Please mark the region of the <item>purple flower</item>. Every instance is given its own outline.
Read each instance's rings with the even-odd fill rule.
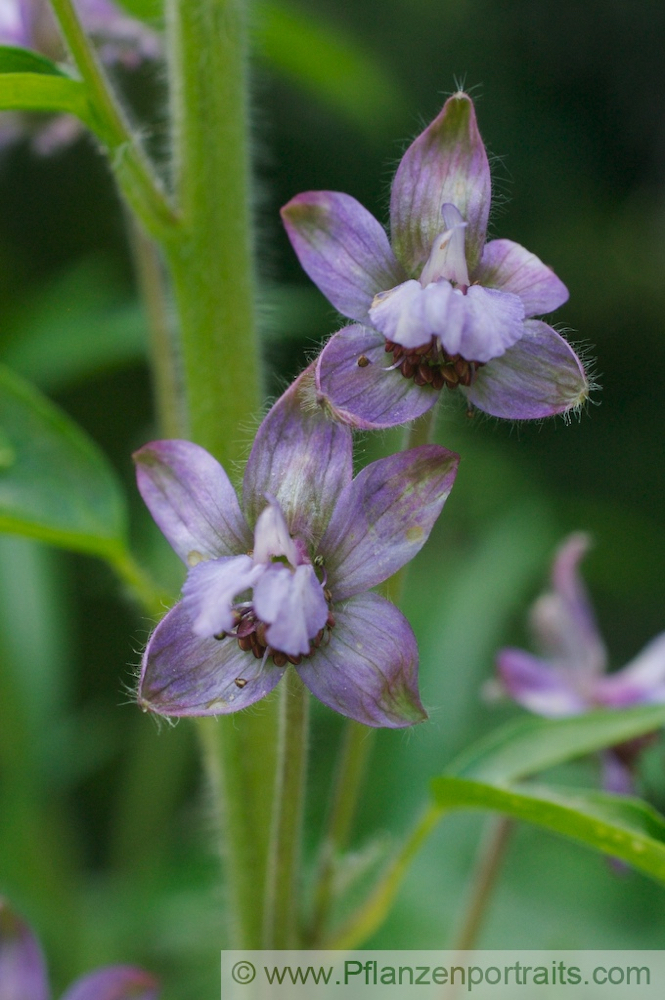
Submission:
[[[485,242],[491,192],[489,165],[470,97],[460,91],[449,99],[438,116],[405,152],[393,181],[390,207],[392,246],[379,222],[351,196],[336,192],[309,192],[296,196],[281,210],[286,229],[304,270],[341,313],[363,325],[346,326],[329,341],[317,363],[317,391],[338,418],[360,428],[388,427],[411,419],[431,408],[443,387],[462,390],[469,403],[495,416],[517,419],[541,418],[581,406],[589,390],[586,374],[574,351],[554,329],[533,317],[552,311],[566,301],[568,292],[556,275],[533,254],[508,239]]]
[[[150,639],[143,660],[137,699],[144,709],[172,716],[225,714],[244,708],[270,693],[291,663],[313,695],[331,708],[369,726],[403,727],[426,718],[417,690],[417,649],[413,632],[402,614],[385,598],[369,591],[400,569],[423,545],[453,485],[459,457],[438,446],[424,446],[372,463],[352,479],[352,437],[349,428],[329,420],[317,405],[307,406],[312,373],[309,369],[279,399],[260,426],[243,475],[243,512],[225,471],[203,448],[185,441],[162,441],[146,445],[136,453],[139,489],[158,526],[189,569],[181,600],[161,621]]]
[[[5,901],[0,898],[0,997],[4,1000],[50,1000],[50,992],[44,958],[38,942],[28,925],[11,910]],[[152,976],[137,968],[128,966],[112,966],[99,969],[78,979],[63,995],[62,1000],[158,1000],[157,982]]]
[[[123,11],[111,0],[76,0],[76,7],[84,28],[97,45],[101,59],[107,64],[117,63],[133,69],[145,58],[156,58],[160,53],[160,41],[155,32]],[[66,51],[48,0],[0,0],[0,45],[17,46],[38,51],[56,63],[66,60]],[[82,125],[72,116],[58,115],[35,127],[36,118],[25,115],[9,113],[3,115],[0,130],[0,146],[6,146],[26,133],[33,133],[32,143],[36,152],[48,154],[70,143],[81,133]]]
[[[534,713],[553,718],[582,713],[594,708],[622,708],[665,701],[665,632],[654,638],[629,665],[614,673],[606,674],[607,653],[577,566],[589,547],[589,537],[577,532],[566,539],[555,557],[552,572],[552,589],[536,600],[531,613],[531,625],[542,654],[540,658],[519,649],[506,648],[498,653],[497,664],[502,684],[513,699]],[[603,784],[608,790],[626,794],[632,791],[631,768],[639,752],[652,737],[643,737],[615,747],[603,754]]]

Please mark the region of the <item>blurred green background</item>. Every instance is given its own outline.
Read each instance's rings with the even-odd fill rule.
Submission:
[[[526,644],[525,611],[544,583],[553,549],[568,530],[587,529],[596,541],[584,568],[615,667],[624,665],[665,623],[665,82],[665,8],[658,2],[543,0],[355,0],[311,0],[306,6],[266,4],[256,10],[254,118],[262,313],[271,392],[275,394],[340,322],[302,273],[279,224],[278,207],[301,190],[327,188],[350,192],[385,222],[391,175],[404,147],[460,84],[471,90],[492,161],[495,197],[490,234],[518,240],[553,266],[572,294],[554,320],[589,357],[601,387],[578,419],[517,426],[466,415],[451,397],[440,414],[438,439],[463,455],[458,481],[429,545],[410,572],[404,605],[421,642],[421,690],[432,721],[410,732],[381,732],[361,810],[357,841],[381,856],[386,836],[404,831],[425,797],[427,779],[464,745],[518,710],[480,697],[501,644]],[[166,998],[198,1000],[218,990],[217,950],[225,943],[212,825],[198,772],[191,726],[157,726],[130,703],[133,678],[151,622],[136,612],[104,564],[6,535],[0,538],[0,889],[33,924],[45,942],[56,987],[98,962],[137,961],[163,975]],[[130,453],[153,436],[143,310],[138,303],[125,222],[102,155],[84,138],[52,158],[38,158],[25,143],[3,151],[0,166],[0,359],[35,382],[83,426],[107,453],[130,494],[137,550],[178,587],[178,567],[135,496]],[[618,874],[601,857],[535,829],[518,828],[480,942],[486,948],[662,948],[665,928],[664,890],[635,873]],[[464,816],[446,821],[416,862],[392,916],[371,943],[378,947],[440,947],[451,939],[484,819]],[[310,856],[322,820],[341,720],[315,705],[308,833]],[[165,158],[164,93],[159,68],[120,79],[155,154]],[[665,811],[664,751],[659,743],[642,760],[641,790]],[[399,445],[396,435],[364,440],[367,457]],[[566,780],[595,782],[593,762],[566,768]]]

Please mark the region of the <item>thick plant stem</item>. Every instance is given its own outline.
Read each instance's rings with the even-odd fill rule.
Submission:
[[[475,948],[486,912],[501,866],[514,824],[512,820],[503,816],[494,820],[481,847],[470,889],[470,893],[459,931],[453,946],[455,951],[471,950]]]
[[[181,239],[166,246],[180,316],[185,389],[191,437],[217,457],[229,471],[246,452],[237,430],[247,431],[257,422],[262,400],[256,320],[252,244],[246,43],[246,0],[167,0],[166,9],[174,157],[174,187],[183,223]]]
[[[349,719],[345,727],[325,836],[321,846],[313,915],[308,935],[308,944],[315,948],[319,946],[325,935],[326,925],[333,897],[333,885],[336,860],[348,845],[370,755],[375,743],[375,731]]]
[[[85,121],[108,148],[110,162],[123,195],[146,229],[157,239],[163,242],[177,238],[178,220],[152,168],[115,97],[95,52],[83,30],[71,0],[51,0],[52,6],[69,49],[86,86],[90,114]]]
[[[182,221],[178,240],[163,245],[172,276],[180,325],[180,345],[188,437],[211,452],[232,475],[247,449],[242,434],[248,435],[258,419],[262,402],[261,379],[254,304],[246,50],[246,9],[244,0],[166,0],[167,52],[173,138],[173,186]],[[276,700],[268,698],[259,711],[199,722],[211,788],[218,802],[223,824],[223,848],[229,892],[232,945],[254,949],[261,945],[266,867],[273,794],[276,730]]]
[[[299,945],[299,921],[298,898],[303,813],[307,768],[309,705],[309,694],[295,670],[288,668],[281,684],[281,710],[273,821],[267,883],[263,948],[293,949]]]

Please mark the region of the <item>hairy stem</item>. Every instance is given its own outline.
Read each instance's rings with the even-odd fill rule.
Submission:
[[[480,850],[470,888],[470,892],[457,936],[453,946],[456,951],[470,950],[474,949],[501,866],[514,825],[513,821],[505,816],[492,820],[491,824]]]
[[[266,893],[264,936],[263,947],[282,949],[297,947],[299,942],[299,883],[303,812],[307,769],[309,706],[309,694],[295,670],[288,668],[281,684],[281,706],[273,821]]]
[[[177,237],[178,220],[151,166],[130,126],[120,105],[116,99],[99,60],[80,23],[72,0],[51,0],[52,6],[71,54],[85,84],[91,113],[87,122],[108,149],[109,159],[119,186],[125,198],[148,232],[163,243]]]

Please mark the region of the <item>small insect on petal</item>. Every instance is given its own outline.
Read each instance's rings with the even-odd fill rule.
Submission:
[[[370,363],[369,358],[365,355],[361,355],[358,359],[357,363],[359,368],[363,368],[367,367]]]

